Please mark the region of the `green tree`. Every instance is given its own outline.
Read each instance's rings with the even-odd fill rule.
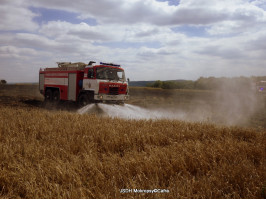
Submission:
[[[158,88],[162,88],[163,82],[159,80],[158,80],[154,82],[152,86],[153,87]]]
[[[1,84],[6,84],[7,83],[6,80],[1,80]]]

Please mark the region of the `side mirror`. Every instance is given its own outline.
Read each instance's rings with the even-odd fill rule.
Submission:
[[[131,79],[127,78],[128,83],[131,81],[129,80]]]

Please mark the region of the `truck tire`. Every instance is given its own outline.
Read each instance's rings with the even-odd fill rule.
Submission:
[[[52,94],[53,94],[51,89],[47,89],[45,92],[45,101],[52,101]]]
[[[60,100],[60,94],[59,90],[55,90],[53,93],[53,94],[52,98],[53,102],[59,102]]]
[[[86,106],[86,105],[90,103],[89,98],[87,94],[81,94],[79,97],[78,102],[80,107]]]

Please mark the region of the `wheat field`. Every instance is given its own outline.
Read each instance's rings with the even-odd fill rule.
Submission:
[[[128,120],[99,117],[95,115],[84,115],[63,111],[50,111],[45,109],[30,107],[0,106],[0,198],[265,198],[265,129],[254,129],[220,126],[204,123],[191,123],[174,120]],[[157,193],[132,192],[130,189],[152,190],[157,189],[169,192]],[[127,193],[122,193],[123,189],[129,189]]]

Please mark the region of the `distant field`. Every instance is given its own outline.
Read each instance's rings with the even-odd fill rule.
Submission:
[[[240,93],[235,93],[223,91],[197,90],[172,90],[144,87],[130,87],[130,99],[127,103],[154,110],[158,110],[159,112],[170,111],[179,115],[181,114],[185,116],[182,120],[193,122],[193,121],[215,123],[214,124],[257,128],[259,129],[263,128],[266,129],[266,97],[262,97],[249,91],[245,91]],[[31,84],[23,85],[15,84],[13,85],[0,85],[0,103],[4,105],[10,105],[31,106],[46,109],[43,105],[43,96],[39,93],[38,84]],[[75,111],[78,107],[72,102],[64,102],[59,105],[58,109],[61,110]]]
[[[151,109],[172,110],[176,112],[186,112],[187,122],[176,120],[127,120],[86,114],[82,115],[78,114],[74,104],[65,103],[54,110],[43,105],[43,98],[39,93],[36,85],[9,85],[0,87],[0,198],[265,198],[265,111],[262,99],[246,95],[246,101],[241,94],[227,94],[208,91],[176,90],[175,91],[145,88],[130,88],[131,99],[129,103]],[[160,193],[120,193],[121,189],[141,189],[145,190],[162,189],[170,192]],[[225,126],[236,117],[234,127]],[[204,110],[206,115],[213,118],[205,119]],[[230,102],[225,101],[230,98]]]

